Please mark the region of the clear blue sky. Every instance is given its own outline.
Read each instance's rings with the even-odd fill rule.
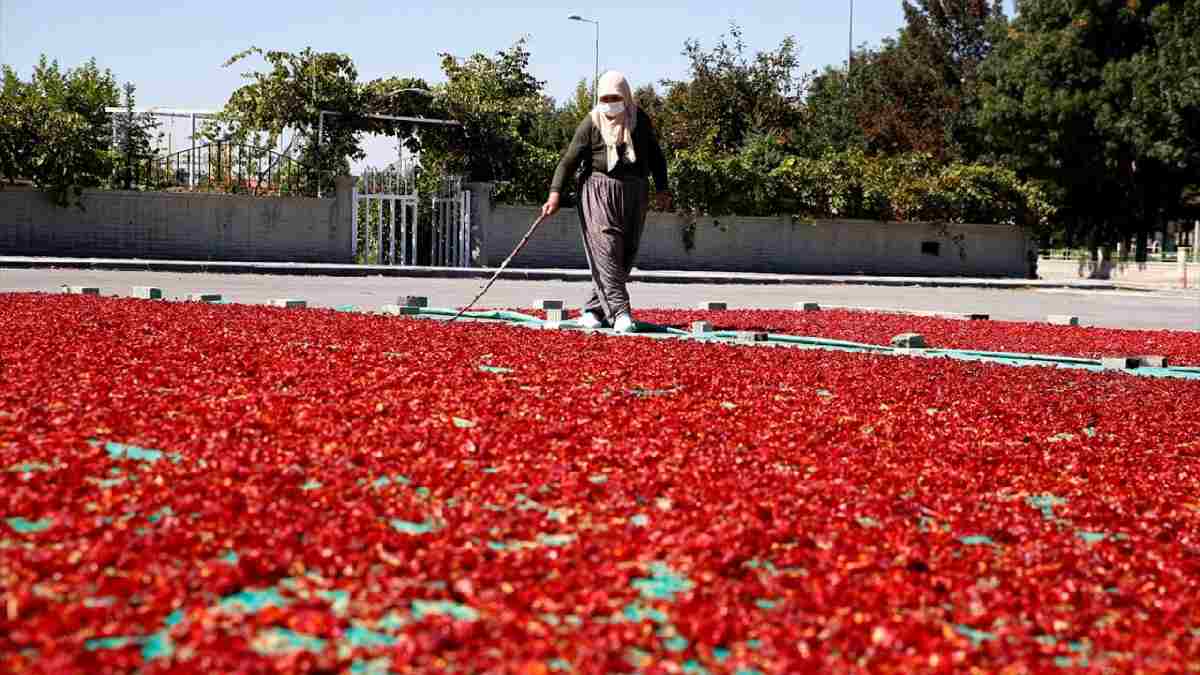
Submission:
[[[755,0],[737,5],[728,2],[584,3],[570,0],[502,6],[464,3],[283,0],[0,0],[0,58],[25,77],[43,52],[68,67],[94,57],[120,80],[136,83],[141,106],[218,109],[241,82],[240,73],[262,61],[244,61],[229,69],[220,66],[229,56],[250,46],[291,51],[310,46],[317,50],[348,53],[354,60],[362,80],[391,75],[422,77],[440,82],[439,51],[461,56],[504,49],[522,36],[528,36],[534,75],[546,82],[547,93],[560,100],[570,95],[579,79],[592,77],[594,26],[566,20],[573,13],[601,21],[600,67],[623,70],[634,84],[686,76],[686,61],[680,54],[685,39],[696,38],[710,47],[734,20],[742,26],[749,51],[774,49],[787,34],[796,37],[805,70],[846,60],[849,0]],[[855,0],[854,43],[876,43],[895,33],[902,21],[901,0]]]

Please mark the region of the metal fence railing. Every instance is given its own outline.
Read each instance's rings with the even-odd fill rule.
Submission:
[[[270,149],[244,144],[215,142],[147,160],[139,169],[138,182],[152,189],[170,189],[264,196],[317,196],[317,175],[298,160]]]
[[[1085,249],[1044,249],[1039,252],[1039,257],[1049,260],[1092,260],[1092,253]],[[1161,262],[1168,263],[1177,262],[1179,258],[1179,251],[1147,252],[1146,262]],[[1119,256],[1116,251],[1112,249],[1111,254],[1113,262],[1132,262],[1136,260],[1135,253],[1131,251],[1122,251]],[[1189,260],[1196,260],[1194,254],[1189,254]]]

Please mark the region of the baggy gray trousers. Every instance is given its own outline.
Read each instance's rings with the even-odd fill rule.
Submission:
[[[613,178],[601,173],[592,173],[580,184],[578,205],[584,246],[593,280],[593,286],[583,309],[608,317],[610,321],[620,314],[630,311],[630,300],[626,285],[637,254],[649,205],[649,185],[647,179],[638,177]]]

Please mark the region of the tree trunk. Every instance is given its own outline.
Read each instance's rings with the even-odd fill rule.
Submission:
[[[1148,235],[1155,230],[1158,225],[1159,210],[1155,192],[1143,181],[1140,187],[1143,198],[1143,208],[1141,221],[1138,230],[1138,239],[1137,262],[1145,262],[1148,258]]]

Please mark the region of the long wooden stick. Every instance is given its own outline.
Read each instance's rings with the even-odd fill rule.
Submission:
[[[476,297],[449,321],[452,322],[460,317],[470,309],[490,288],[513,259],[522,249],[546,217],[544,214],[536,219],[530,228],[512,252],[503,262],[495,273]]]

